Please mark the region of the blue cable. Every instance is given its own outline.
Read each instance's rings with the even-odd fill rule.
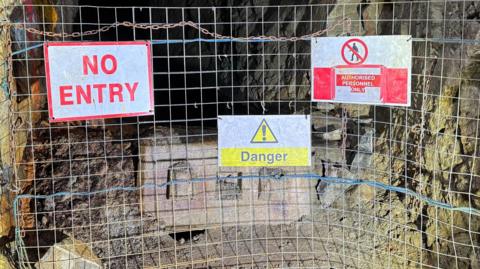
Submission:
[[[196,42],[215,43],[226,43],[230,42],[251,43],[260,43],[277,42],[281,42],[268,39],[253,39],[248,40],[236,38],[216,39],[197,38],[195,39],[191,39],[159,40],[152,40],[151,44],[155,45],[164,44],[194,43]],[[423,42],[448,43],[473,44],[480,44],[480,40],[462,39],[451,39],[429,38],[412,38],[413,41],[419,42]],[[43,43],[35,45],[13,52],[12,55],[17,55],[28,51],[32,49],[38,48],[43,46]],[[308,38],[303,40],[309,40]]]
[[[389,185],[378,182],[366,180],[329,177],[324,177],[314,174],[289,174],[291,175],[273,176],[261,176],[257,175],[245,176],[221,177],[197,178],[190,180],[176,180],[160,184],[146,184],[139,187],[115,187],[89,192],[60,192],[47,195],[42,195],[22,194],[15,197],[13,204],[15,227],[15,240],[19,249],[19,256],[26,256],[24,242],[22,238],[17,216],[18,201],[23,198],[41,199],[45,199],[68,195],[73,196],[86,196],[111,192],[116,191],[136,191],[144,189],[165,188],[170,185],[176,185],[220,180],[233,179],[251,180],[266,179],[282,180],[296,178],[303,178],[309,180],[322,180],[332,184],[365,185],[406,194],[412,196],[429,204],[452,211],[458,211],[473,215],[480,216],[480,210],[469,207],[456,207],[450,204],[434,200],[425,196],[408,189]]]
[[[177,185],[193,183],[201,183],[209,181],[232,179],[252,180],[261,179],[273,179],[280,180],[296,178],[301,178],[309,180],[320,180],[335,184],[358,185],[366,185],[377,188],[404,194],[409,195],[427,203],[427,204],[454,211],[458,211],[473,215],[480,216],[480,210],[469,207],[456,207],[450,204],[434,200],[428,197],[415,192],[409,189],[390,185],[379,182],[367,180],[330,177],[325,177],[314,174],[291,174],[277,177],[273,176],[261,176],[257,175],[245,176],[220,177],[194,178],[190,180],[177,180],[166,182],[162,184],[147,184],[137,187],[116,187],[88,192],[61,192],[45,195],[22,194],[15,197],[14,204],[14,214],[16,217],[16,211],[18,200],[23,198],[44,199],[52,198],[60,196],[85,196],[106,193],[116,191],[135,191],[143,189],[165,188],[171,185]]]
[[[273,42],[272,40],[262,39],[247,40],[230,38],[228,39],[214,39],[196,38],[198,39],[178,40],[155,40],[151,41],[151,44],[155,45],[160,44],[168,44],[191,43],[200,42],[211,43],[222,43],[235,42],[256,43],[269,42]],[[39,44],[38,44],[13,52],[12,51],[12,55],[16,55],[21,54],[33,49],[43,47],[43,43]]]
[[[405,194],[414,197],[427,203],[428,204],[449,210],[462,212],[473,215],[480,216],[480,210],[469,207],[456,207],[450,204],[434,200],[430,198],[415,192],[409,189],[393,186],[378,182],[365,180],[325,177],[313,174],[304,174],[302,175],[286,175],[277,178],[278,180],[292,178],[302,178],[310,180],[322,180],[334,184],[359,185],[365,185],[373,187]],[[151,188],[165,188],[169,185],[185,184],[193,182],[203,182],[216,180],[235,179],[249,180],[263,178],[272,178],[272,176],[257,176],[222,177],[198,178],[190,180],[176,180],[158,185],[154,184],[148,184],[138,187],[116,187],[90,192],[60,192],[48,195],[39,195],[23,194],[16,196],[13,202],[15,222],[17,221],[17,215],[18,201],[23,198],[44,199],[67,195],[78,196],[85,196],[116,191],[134,191]],[[278,42],[273,40],[263,39],[259,39],[247,40],[234,38],[222,39],[213,39],[198,38],[186,40],[154,40],[150,43],[154,45],[161,44],[175,44],[201,42],[210,43],[244,42],[251,43]],[[453,39],[425,39],[413,38],[413,41],[426,41],[442,43],[456,43],[479,44],[479,40]],[[43,42],[14,52],[12,52],[12,56],[24,53],[33,49],[43,47]],[[15,236],[19,246],[23,246],[23,241],[20,235],[20,227],[16,222],[15,232]],[[1,84],[6,90],[5,81]]]
[[[12,56],[13,55],[21,54],[30,50],[33,49],[41,47],[43,47],[43,43],[42,43],[28,47],[25,48],[14,52],[12,52]]]

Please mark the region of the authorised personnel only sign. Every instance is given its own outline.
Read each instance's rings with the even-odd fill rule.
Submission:
[[[402,35],[400,36],[325,37],[314,38],[311,42],[312,51],[311,56],[313,81],[312,86],[312,101],[351,103],[359,104],[403,106],[409,106],[411,97],[411,59],[412,43],[411,36]]]
[[[153,114],[153,95],[151,51],[149,42],[141,41],[130,41],[128,42],[47,42],[44,46],[48,104],[49,108],[49,118],[51,122],[135,116]]]
[[[310,115],[256,115],[254,116],[219,116],[218,121],[218,152],[219,166],[310,166],[311,162]]]

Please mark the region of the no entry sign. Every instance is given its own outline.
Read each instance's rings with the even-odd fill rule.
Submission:
[[[151,55],[150,43],[142,41],[133,41],[131,42],[47,42],[44,47],[48,102],[49,108],[49,117],[51,122],[135,116],[153,114],[153,93]]]
[[[312,101],[335,102],[363,104],[380,104],[400,106],[409,106],[411,89],[411,55],[412,45],[410,36],[368,36],[364,37],[323,37],[313,39],[311,45],[312,50],[311,55],[313,81],[312,86]]]
[[[218,166],[310,166],[311,160],[310,116],[298,115],[279,115],[272,116],[219,116],[218,121]]]

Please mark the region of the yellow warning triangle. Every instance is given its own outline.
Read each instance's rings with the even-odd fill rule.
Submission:
[[[278,142],[276,138],[265,119],[263,119],[253,137],[252,138],[251,143],[278,143]]]

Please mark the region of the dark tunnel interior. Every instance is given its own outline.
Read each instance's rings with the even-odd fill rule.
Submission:
[[[226,105],[221,105],[228,101],[221,93],[215,72],[217,57],[211,52],[215,52],[214,44],[193,43],[155,44],[155,41],[190,39],[199,38],[198,30],[186,27],[155,31],[125,27],[120,26],[98,34],[79,39],[86,41],[117,41],[152,40],[154,94],[155,102],[155,116],[138,117],[139,122],[144,121],[167,125],[171,122],[181,124],[185,122],[189,125],[216,126],[216,116],[224,114],[231,114]],[[108,3],[101,3],[103,7],[95,7],[96,1],[79,1],[80,8],[74,21],[73,31],[82,31],[94,30],[104,25],[116,22],[129,21],[139,23],[172,23],[184,20],[190,20],[197,22],[200,15],[202,23],[212,19],[211,15],[185,11],[179,8],[169,9],[168,15],[165,8],[159,8],[165,5],[156,1],[145,1],[135,2],[139,6],[150,6],[154,8],[131,8],[131,1],[116,1],[110,4],[118,8],[108,7]],[[138,120],[134,118],[122,120],[125,122]],[[232,91],[223,87],[222,90]],[[229,43],[222,46],[229,46]]]

